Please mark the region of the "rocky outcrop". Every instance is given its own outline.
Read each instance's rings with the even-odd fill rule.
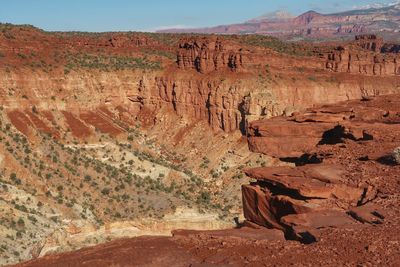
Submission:
[[[361,35],[356,37],[356,41],[350,45],[338,47],[327,56],[326,68],[336,72],[344,72],[358,74],[381,76],[384,75],[400,75],[400,56],[396,51],[395,47],[384,46],[383,39],[373,35]]]
[[[245,171],[246,175],[258,181],[259,182],[249,185],[242,186],[245,219],[266,227],[280,229],[285,231],[287,237],[296,238],[306,242],[308,240],[303,240],[301,234],[305,229],[312,228],[328,227],[354,223],[347,215],[345,211],[351,207],[362,201],[363,194],[366,189],[349,186],[342,183],[343,177],[343,173],[338,166],[320,165],[312,165],[297,168],[285,167],[272,167],[251,169]]]
[[[177,62],[180,69],[193,69],[201,73],[208,73],[214,71],[228,70],[236,72],[244,70],[246,65],[250,60],[244,49],[239,46],[225,42],[218,38],[201,38],[195,39],[187,40],[180,44],[177,58]]]
[[[293,157],[299,157],[305,154],[312,154],[317,145],[342,143],[345,139],[356,140],[354,141],[370,140],[374,137],[372,133],[378,131],[380,126],[370,122],[381,121],[389,122],[398,120],[398,111],[390,111],[392,108],[378,107],[370,107],[366,109],[363,106],[350,101],[338,104],[334,107],[322,107],[309,109],[301,114],[297,113],[290,117],[279,117],[268,120],[261,120],[250,123],[248,129],[248,140],[250,149],[255,152],[267,154],[278,158]],[[388,129],[395,126],[387,125]],[[286,142],[289,138],[290,142]]]
[[[384,44],[384,42],[383,38],[379,37],[378,36],[373,34],[368,34],[370,35],[359,35],[355,36],[356,45],[366,50],[369,50],[375,52],[381,52]]]
[[[398,167],[390,170],[383,166],[378,168],[376,162],[395,166],[394,160],[390,158],[390,153],[400,140],[399,130],[400,116],[399,96],[388,96],[384,97],[367,98],[362,101],[353,101],[343,102],[334,106],[322,106],[307,110],[302,113],[296,113],[289,117],[279,117],[250,123],[248,133],[249,146],[252,151],[277,157],[284,161],[294,163],[296,167],[285,166],[281,167],[263,167],[244,170],[247,176],[256,181],[242,187],[244,217],[256,225],[283,230],[286,237],[296,239],[306,243],[318,240],[319,230],[328,227],[360,227],[360,222],[367,225],[384,223],[385,215],[375,202],[378,190],[384,190],[381,184],[371,182],[376,175],[385,175],[391,171],[394,176],[398,176]]]

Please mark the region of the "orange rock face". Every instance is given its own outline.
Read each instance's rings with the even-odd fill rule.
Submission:
[[[250,64],[250,59],[247,58],[241,46],[224,43],[223,41],[217,38],[211,40],[204,38],[205,39],[193,40],[189,40],[179,45],[179,49],[177,57],[177,63],[180,69],[193,69],[201,73],[208,73],[214,71],[228,70],[235,71],[240,71],[244,69],[246,64]]]
[[[360,74],[375,75],[399,75],[400,73],[399,56],[395,54],[387,55],[380,54],[379,52],[394,49],[392,48],[388,48],[387,44],[384,49],[384,40],[374,35],[362,35],[360,36],[356,36],[356,41],[351,45],[338,47],[333,52],[328,55],[328,59],[326,65],[327,69],[330,69],[336,72],[344,72]]]

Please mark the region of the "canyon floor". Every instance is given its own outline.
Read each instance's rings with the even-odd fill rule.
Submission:
[[[290,175],[288,168],[294,169],[325,167],[321,177],[308,173],[303,181],[298,175],[294,177],[301,182],[301,190],[295,182],[284,184],[270,184],[278,187],[272,195],[261,195],[270,203],[264,208],[262,199],[247,199],[243,190],[243,200],[248,209],[254,209],[254,214],[245,213],[247,221],[233,229],[205,231],[183,230],[172,231],[172,237],[147,236],[130,239],[123,239],[73,252],[47,256],[17,266],[212,266],[216,265],[253,266],[398,266],[400,257],[399,190],[400,167],[392,156],[392,152],[400,143],[399,127],[400,115],[400,94],[391,96],[346,102],[335,105],[316,107],[291,117],[281,117],[254,122],[251,127],[279,127],[279,123],[286,122],[286,132],[281,132],[278,142],[290,144],[291,148],[280,146],[281,150],[275,150],[276,154],[285,155],[301,149],[313,154],[319,160],[298,161],[295,167],[261,167],[248,169],[246,172],[252,179],[258,172],[264,181],[278,179],[282,175]],[[308,143],[302,142],[300,148],[296,139],[303,138],[305,133],[297,130],[305,124],[310,124],[317,131],[324,129],[319,133],[326,133],[326,127],[334,129],[341,123],[350,131],[336,133],[339,135],[319,136],[325,143],[313,143],[311,136]],[[349,208],[344,206],[344,199],[348,199],[352,192],[351,187],[365,188],[359,201]],[[345,197],[336,190],[327,196],[324,191],[343,184],[350,187],[344,189]],[[319,182],[326,181],[337,174],[338,170],[342,172],[340,176],[342,180],[329,182],[321,188]],[[276,223],[284,228],[263,226],[260,217],[271,224]],[[254,135],[250,133],[249,138],[271,137],[271,132]],[[277,205],[279,201],[273,198],[285,193],[287,198]],[[321,194],[326,196],[304,198],[300,194]],[[308,235],[292,236],[293,231],[299,234],[306,232]],[[279,168],[285,168],[285,174],[278,174]],[[288,224],[288,217],[297,218]],[[290,181],[290,177],[285,177],[286,181]],[[311,235],[313,240],[308,242]],[[277,174],[271,175],[271,171]]]
[[[393,163],[390,154],[398,144],[398,95],[400,91],[400,71],[398,46],[373,35],[357,36],[353,41],[325,43],[288,43],[266,36],[224,36],[179,34],[47,32],[28,25],[0,24],[0,265],[19,264],[41,266],[101,265],[106,266],[153,265],[221,264],[251,265],[322,264],[366,263],[380,260],[383,265],[396,265],[397,242],[398,166]],[[310,257],[319,253],[323,257]]]

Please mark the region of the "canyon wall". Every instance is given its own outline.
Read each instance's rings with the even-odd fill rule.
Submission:
[[[349,45],[337,47],[333,52],[328,55],[328,60],[326,64],[327,69],[337,72],[345,72],[364,75],[387,76],[400,75],[400,55],[397,53],[384,53],[387,51],[391,52],[396,50],[396,46],[390,45],[385,45],[383,39],[373,35],[364,35],[360,36],[356,36],[356,41]]]
[[[228,70],[235,71],[241,71],[246,69],[246,64],[255,63],[248,57],[249,51],[245,51],[241,46],[224,42],[220,39],[216,38],[204,38],[199,40],[193,39],[185,40],[179,45],[179,49],[177,57],[177,63],[180,69],[193,69],[201,73],[208,73],[214,71]]]
[[[18,33],[22,37],[2,38],[0,52],[4,51],[4,56],[1,60],[0,103],[7,109],[30,109],[34,106],[42,110],[66,110],[78,116],[83,112],[106,105],[116,118],[124,117],[146,121],[149,126],[153,125],[167,113],[186,123],[207,120],[212,128],[226,131],[245,130],[245,126],[249,121],[293,112],[318,103],[331,103],[351,99],[358,99],[364,96],[394,93],[400,91],[400,75],[399,54],[383,51],[384,41],[374,36],[358,37],[356,41],[332,49],[327,46],[302,47],[286,51],[286,44],[277,47],[246,43],[241,37],[205,36],[187,37],[166,35],[158,37],[142,34],[71,35],[53,35],[29,29]],[[41,67],[37,68],[36,55],[41,55]]]

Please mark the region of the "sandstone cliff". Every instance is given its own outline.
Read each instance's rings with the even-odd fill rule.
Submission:
[[[367,36],[357,36],[355,43],[345,46],[341,46],[337,48],[333,52],[328,55],[328,60],[326,66],[327,68],[337,72],[344,72],[360,74],[380,76],[381,75],[400,75],[400,64],[399,66],[400,56],[396,53],[379,53],[382,51],[384,52],[392,50],[390,49],[384,48],[384,44],[383,39],[378,38],[374,35],[369,35]]]
[[[201,36],[192,38],[170,35],[160,36],[145,34],[52,34],[29,28],[8,26],[1,35],[1,81],[0,88],[2,97],[0,101],[6,109],[30,109],[35,106],[41,109],[73,112],[76,117],[81,113],[106,105],[114,117],[142,120],[147,125],[157,124],[157,116],[167,112],[188,123],[200,120],[208,121],[212,128],[227,131],[244,130],[248,121],[292,112],[317,103],[331,103],[343,100],[359,98],[365,95],[377,95],[398,92],[399,77],[398,54],[379,50],[383,42],[375,37],[360,37],[355,42],[333,50],[328,47],[292,46],[265,38],[259,43],[245,37],[219,37]]]

